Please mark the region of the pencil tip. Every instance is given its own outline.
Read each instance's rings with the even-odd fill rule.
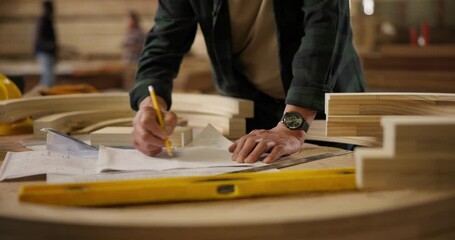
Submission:
[[[148,88],[149,92],[153,91],[154,89],[152,85],[149,85]]]

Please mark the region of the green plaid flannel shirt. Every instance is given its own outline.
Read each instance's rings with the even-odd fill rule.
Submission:
[[[274,11],[279,49],[281,78],[286,94],[285,104],[291,104],[323,112],[325,93],[336,92],[364,92],[364,81],[359,59],[353,44],[348,0],[274,0]],[[194,39],[198,23],[203,33],[212,65],[215,84],[220,94],[259,101],[264,94],[259,92],[236,67],[238,60],[232,50],[228,0],[160,0],[155,19],[155,24],[147,36],[142,55],[138,63],[135,86],[130,93],[132,109],[137,110],[140,102],[149,95],[146,88],[151,83],[159,96],[163,97],[170,108],[171,102],[172,81],[176,76],[183,57],[189,50]]]

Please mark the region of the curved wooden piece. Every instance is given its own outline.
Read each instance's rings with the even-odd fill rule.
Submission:
[[[124,118],[128,117],[130,119],[134,118],[135,112],[132,110],[125,109],[127,110],[96,110],[78,111],[59,113],[45,116],[35,120],[33,123],[34,127],[34,135],[37,137],[45,137],[46,133],[39,130],[43,128],[53,128],[62,132],[68,133],[76,129],[80,129],[85,127],[99,122],[108,120],[112,121],[113,118]]]
[[[128,93],[91,93],[89,94],[73,94],[52,96],[24,98],[4,101],[0,102],[0,122],[9,122],[29,116],[37,117],[55,113],[88,110],[117,110],[126,111],[130,109],[129,98]],[[249,100],[232,98],[218,95],[173,93],[173,100],[172,111],[179,112],[190,112],[196,114],[208,114],[232,118],[248,118],[254,116],[253,102]]]
[[[97,110],[101,109],[106,110],[126,110],[130,109],[129,101],[129,97],[127,93],[90,93],[86,94],[74,94],[39,97],[24,98],[4,101],[0,101],[0,122],[9,122],[29,116],[36,117],[42,116],[54,113],[87,110]]]
[[[115,127],[113,126],[120,127],[131,127],[132,125],[133,117],[129,117],[125,118],[121,118],[111,119],[103,121],[98,122],[91,125],[89,125],[81,129],[74,131],[70,132],[73,134],[88,134],[99,129],[107,127]]]

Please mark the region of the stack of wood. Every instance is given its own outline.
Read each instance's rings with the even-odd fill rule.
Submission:
[[[358,187],[375,189],[388,188],[419,188],[431,186],[453,186],[455,183],[455,150],[454,146],[455,138],[455,116],[399,116],[395,117],[391,116],[382,118],[381,121],[384,131],[384,140],[382,148],[361,148],[355,150],[356,166],[357,170],[356,174]]]
[[[348,136],[365,137],[375,137],[381,139],[383,130],[380,124],[380,120],[382,116],[394,116],[398,115],[411,116],[455,116],[455,94],[423,93],[335,93],[326,95],[326,112],[327,118],[326,135],[333,137],[344,137]]]
[[[107,126],[132,126],[132,120],[135,114],[130,108],[128,93],[101,93],[79,94],[62,95],[26,98],[10,100],[0,102],[0,122],[13,122],[19,119],[31,116],[34,120],[34,134],[38,137],[45,137],[40,128],[53,128],[66,133],[88,133]],[[208,123],[212,125],[229,138],[238,138],[246,133],[246,119],[254,116],[253,101],[237,99],[216,95],[174,93],[172,111],[176,112],[179,117],[191,127],[205,127]]]

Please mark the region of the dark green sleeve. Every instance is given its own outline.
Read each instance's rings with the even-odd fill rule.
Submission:
[[[304,0],[302,4],[302,10],[304,14],[303,24],[304,28],[304,35],[301,39],[301,44],[293,59],[292,67],[294,76],[287,94],[286,103],[316,110],[322,112],[324,111],[324,101],[325,93],[336,91],[362,91],[363,82],[363,77],[360,68],[358,57],[352,42],[352,33],[350,23],[349,0]]]
[[[161,0],[159,4],[155,17],[155,22],[154,26],[149,32],[146,38],[143,51],[138,63],[138,68],[136,76],[136,83],[130,94],[130,102],[131,106],[134,110],[138,110],[140,102],[149,95],[147,86],[152,84],[157,94],[167,102],[169,109],[172,103],[171,99],[172,83],[177,74],[184,54],[188,52],[194,40],[197,27],[197,23],[192,9],[188,0]]]

